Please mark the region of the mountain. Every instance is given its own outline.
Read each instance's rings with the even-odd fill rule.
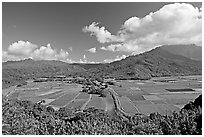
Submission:
[[[59,61],[55,61],[41,60],[37,61],[30,59],[23,60],[19,61],[9,61],[2,63],[2,80],[3,88],[13,85],[15,85],[27,79],[38,77],[57,75],[59,74],[70,75],[68,74],[84,76],[109,77],[113,77],[117,79],[148,79],[152,77],[164,76],[185,75],[198,75],[202,74],[202,61],[200,60],[202,56],[202,51],[200,47],[193,45],[173,45],[171,46],[166,46],[158,47],[152,50],[138,55],[130,56],[124,59],[110,63],[102,64],[104,63],[92,64],[88,64],[76,63],[70,64],[63,62]]]
[[[45,76],[51,76],[57,74],[55,75],[61,74],[65,74],[63,75],[70,74],[76,72],[80,72],[85,71],[85,69],[77,65],[71,65],[67,63],[59,61],[49,60],[41,60],[37,61],[30,59],[24,59],[26,60],[16,61],[11,61],[3,62],[2,65],[2,79],[3,87],[9,87],[7,86],[18,84],[18,83],[30,78],[40,77]]]
[[[183,45],[179,44],[181,45],[165,45],[161,47],[163,49],[173,54],[180,55],[181,55],[188,58],[195,60],[202,60],[202,48],[201,46],[197,46],[194,44]]]
[[[99,66],[104,64],[102,63],[73,63],[70,65],[76,65],[81,67],[87,70],[93,68],[99,67]]]
[[[148,79],[152,77],[163,76],[185,75],[194,75],[201,74],[202,72],[202,61],[193,60],[189,58],[179,55],[173,54],[165,50],[161,47],[158,47],[150,51],[137,55],[128,57],[119,61],[117,61],[110,63],[102,65],[99,67],[93,68],[89,70],[89,74],[90,73],[97,76],[109,76],[114,77],[117,79]]]

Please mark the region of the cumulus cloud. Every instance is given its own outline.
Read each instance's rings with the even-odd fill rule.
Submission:
[[[124,59],[128,56],[124,55],[120,55],[122,56],[117,55],[116,58],[112,59],[106,59],[102,62],[106,63],[110,63],[114,61],[118,61],[119,60]]]
[[[33,43],[26,41],[28,42],[23,41],[19,41],[14,43],[8,47],[8,51],[2,51],[2,59],[3,61],[14,60],[21,60],[27,58],[31,58],[35,60],[59,60],[67,62],[71,61],[68,58],[69,53],[66,50],[65,52],[62,48],[59,52],[57,50],[52,48],[50,44],[47,44],[47,46],[38,46],[35,44],[31,44]]]
[[[10,61],[14,61],[21,60],[21,58],[14,55],[7,54],[9,53],[7,51],[3,51],[2,49],[2,61],[4,62],[10,60]]]
[[[94,47],[87,50],[88,51],[92,53],[96,53],[96,47]]]
[[[175,3],[173,4],[169,4],[164,6],[156,12],[152,12],[142,18],[137,17],[135,16],[130,18],[125,21],[123,25],[121,25],[121,29],[118,31],[116,35],[112,35],[109,31],[105,30],[105,27],[99,27],[97,23],[93,23],[89,26],[85,32],[91,32],[91,35],[95,35],[100,43],[104,43],[107,42],[111,44],[106,47],[101,47],[102,50],[107,50],[115,52],[116,51],[122,51],[134,53],[140,53],[154,48],[159,45],[174,44],[189,44],[193,43],[201,46],[202,42],[202,8],[193,7],[191,4],[181,3]],[[115,44],[110,42],[118,42]],[[103,38],[102,40],[99,38]]]
[[[97,26],[100,24],[98,23],[94,22],[88,26],[86,26],[81,30],[84,32],[90,32],[91,37],[93,35],[95,35],[97,39],[100,43],[103,43],[117,41],[121,41],[121,40],[120,38],[116,36],[111,34],[108,30],[105,29],[105,27],[101,27]]]
[[[24,55],[22,56],[26,55],[27,56],[31,54],[38,46],[27,41],[26,42],[24,41],[19,41],[14,43],[10,45],[9,45],[8,49],[8,53],[18,55]]]

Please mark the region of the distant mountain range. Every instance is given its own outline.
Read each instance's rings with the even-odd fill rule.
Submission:
[[[197,46],[194,44],[191,44],[187,45],[165,45],[161,47],[163,49],[173,54],[180,55],[184,56],[185,57],[195,60],[202,60],[202,48],[201,46]]]
[[[38,77],[47,76],[57,75],[64,74],[70,74],[76,72],[80,72],[85,71],[85,69],[77,65],[72,65],[64,62],[51,60],[53,61],[45,60],[41,60],[37,61],[30,59],[24,59],[26,60],[16,61],[11,61],[3,62],[2,65],[2,80],[3,86],[7,87],[7,85],[14,85],[19,83],[26,79]]]
[[[102,65],[99,67],[90,69],[89,72],[93,74],[101,76],[103,75],[107,76],[111,76],[118,79],[148,79],[152,77],[164,76],[181,75],[194,75],[201,74],[202,72],[202,61],[193,60],[189,58],[182,56],[183,55],[172,54],[162,47],[158,47],[150,51],[137,55],[128,57],[119,61],[117,61],[107,64]]]
[[[61,74],[68,75],[68,74],[89,75],[99,77],[113,77],[117,79],[148,79],[152,77],[164,76],[181,75],[195,75],[202,74],[202,48],[191,44],[192,45],[173,45],[158,47],[152,50],[138,55],[130,56],[124,59],[110,63],[102,64],[83,64],[77,63],[69,64],[64,62],[58,61],[49,61],[47,60],[35,61],[31,59],[28,59],[20,61],[10,61],[2,63],[2,78],[3,88],[12,85],[14,85],[24,80],[31,78],[45,76],[49,76]]]

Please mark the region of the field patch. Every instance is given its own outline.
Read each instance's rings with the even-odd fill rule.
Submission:
[[[50,99],[56,99],[66,94],[67,93],[61,92],[56,94],[52,96],[47,97]]]
[[[8,98],[12,98],[12,99],[20,97],[19,96],[20,92],[16,91],[8,96],[10,97]]]
[[[134,104],[130,102],[130,100],[126,97],[122,96],[124,97],[120,97],[118,98],[120,102],[122,109],[127,113],[132,114],[139,113],[139,112],[136,108]]]
[[[4,95],[8,95],[10,93],[15,90],[15,88],[17,87],[13,86],[2,90],[2,94]]]
[[[142,114],[149,115],[151,113],[155,113],[157,112],[161,114],[169,114],[173,112],[174,111],[178,111],[179,109],[179,108],[173,105],[163,104],[135,104],[136,106]]]
[[[41,98],[25,98],[21,100],[28,100],[34,103],[36,103],[40,101],[45,100]]]
[[[76,108],[81,109],[81,108],[87,100],[85,99],[75,99],[75,100],[64,107],[69,108]]]
[[[146,100],[162,100],[164,98],[161,98],[156,95],[143,95]]]
[[[174,92],[181,92],[184,91],[182,92],[186,91],[184,92],[192,91],[196,91],[190,88],[172,88],[170,89],[166,89],[167,91]]]
[[[134,104],[152,104],[152,102],[148,100],[142,100],[138,101],[133,101]]]
[[[152,100],[150,101],[154,104],[168,104],[163,100]]]
[[[48,92],[48,94],[44,93],[46,94],[42,94],[38,97],[45,98],[49,98],[58,94],[62,92],[62,89],[58,90],[60,89],[56,90],[52,90],[51,92]],[[55,91],[55,92],[54,93],[54,91]]]
[[[87,108],[94,107],[96,108],[105,110],[105,106],[106,108],[105,102],[104,102],[102,97],[98,97],[98,95],[96,95],[92,94],[92,96],[90,100],[86,106],[85,109]]]
[[[157,95],[158,97],[166,99],[167,100],[168,99],[172,100],[170,99],[184,99],[193,100],[197,98],[200,94],[201,93],[187,93],[183,94],[185,93],[181,94],[183,93],[177,93],[179,94],[176,93],[174,94],[162,94],[164,95],[160,94],[162,95]]]
[[[140,92],[140,88],[138,87],[130,87],[131,90],[139,90]]]
[[[90,95],[86,93],[82,92],[77,96],[76,100],[77,99],[88,99]]]
[[[165,90],[166,86],[160,86],[162,85],[158,86],[154,86],[146,87],[141,87],[141,90],[150,94],[153,93],[157,93],[164,94],[162,93],[167,93],[170,91]]]
[[[141,101],[146,99],[142,96],[144,95],[138,94],[132,94],[130,95],[125,95],[132,101]]]
[[[50,90],[47,92],[41,94],[38,96],[42,96],[54,93],[62,91],[62,89],[53,89],[51,90]]]
[[[60,106],[64,106],[70,102],[70,101],[74,99],[74,97],[76,97],[79,93],[80,92],[76,92],[74,93],[68,93],[58,98],[54,101],[49,104],[49,105]]]
[[[179,105],[181,105],[189,103],[191,100],[187,99],[169,99],[165,100],[168,104]],[[193,100],[192,99],[192,101],[193,101]]]

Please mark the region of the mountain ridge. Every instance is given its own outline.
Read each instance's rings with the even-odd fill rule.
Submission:
[[[2,79],[3,87],[7,87],[6,85],[14,85],[24,80],[31,78],[37,77],[57,75],[61,74],[68,75],[76,75],[100,77],[112,77],[118,79],[149,79],[152,77],[168,76],[183,75],[198,75],[202,74],[202,61],[198,60],[193,60],[187,57],[177,54],[173,54],[166,49],[162,46],[143,53],[137,55],[133,55],[129,56],[122,60],[116,61],[109,63],[87,64],[77,63],[69,63],[53,60],[37,60],[27,59],[19,61],[8,61],[2,63]]]

